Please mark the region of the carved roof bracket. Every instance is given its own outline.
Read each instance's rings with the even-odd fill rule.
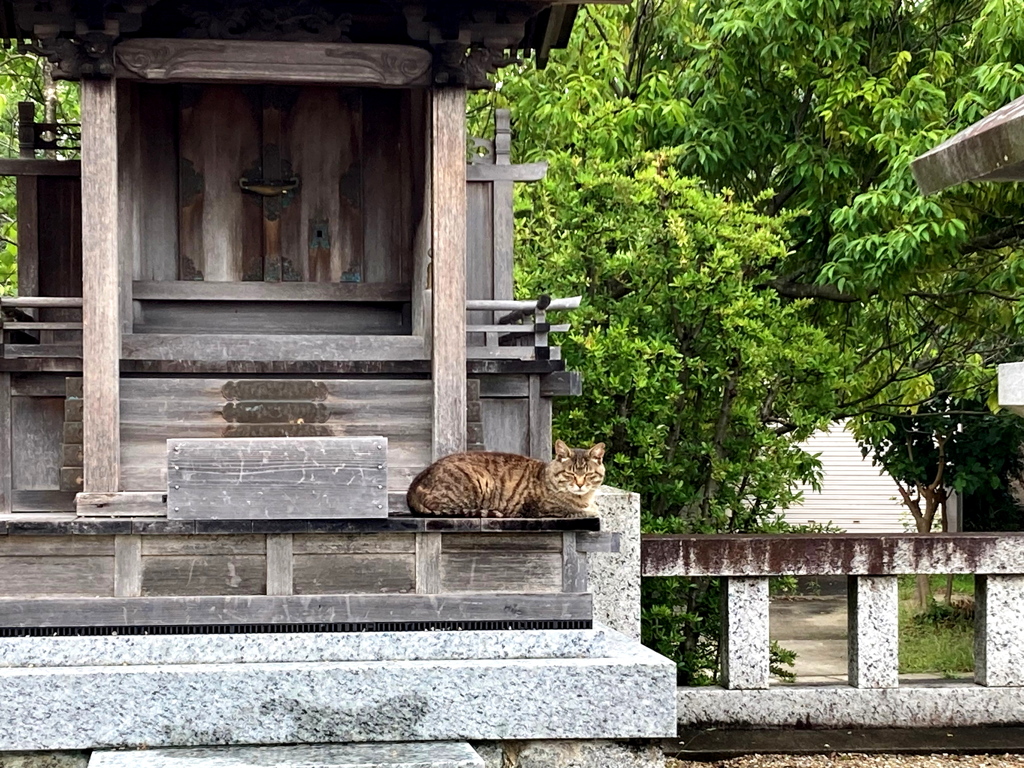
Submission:
[[[111,78],[114,73],[113,47],[120,34],[120,26],[116,20],[106,20],[103,30],[88,29],[83,23],[77,24],[73,35],[62,35],[59,30],[43,25],[36,25],[35,33],[39,45],[25,46],[47,58],[53,65],[53,76],[57,79],[78,80],[84,78]]]
[[[472,90],[486,90],[494,88],[490,78],[501,67],[520,62],[516,57],[506,55],[505,48],[471,47],[458,41],[447,41],[432,46],[434,53],[433,82],[436,86],[462,86]]]

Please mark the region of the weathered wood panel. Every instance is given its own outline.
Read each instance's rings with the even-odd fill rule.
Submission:
[[[35,158],[1,158],[0,163],[0,176],[79,176],[81,171],[80,160],[59,160]]]
[[[13,488],[27,490],[56,490],[60,488],[60,478],[64,416],[64,399],[60,397],[12,397],[11,402],[12,478]]]
[[[173,88],[136,84],[139,113],[135,116],[140,132],[140,177],[137,182],[140,196],[145,202],[140,211],[140,249],[135,261],[134,280],[173,281],[178,279],[178,242],[179,160],[177,139],[178,105],[178,90]]]
[[[143,556],[142,561],[142,594],[146,596],[191,595],[260,595],[266,592],[266,560],[264,556],[248,555],[219,554],[215,555],[171,556]]]
[[[185,281],[171,282],[138,281],[133,284],[134,297],[138,300],[264,302],[273,301],[290,302],[406,302],[410,300],[411,286],[406,284],[319,283],[315,284],[248,282],[229,284]]]
[[[528,455],[530,450],[529,431],[529,404],[527,399],[490,399],[484,398],[482,402],[484,433],[484,441],[487,450]]]
[[[138,93],[131,83],[121,81],[117,83],[117,120],[118,224],[117,228],[119,259],[119,271],[118,290],[119,302],[118,313],[122,333],[132,333],[131,283],[141,249],[141,217],[144,204],[140,194],[142,181],[142,138],[137,116],[139,112]]]
[[[205,536],[172,535],[150,536],[143,537],[142,553],[143,557],[156,556],[207,556],[264,555],[266,551],[266,536],[257,534],[242,535],[236,534],[228,536],[213,535]]]
[[[311,335],[272,336],[256,334],[206,335],[166,334],[133,334],[123,337],[122,356],[128,359],[161,360],[193,360],[219,362],[228,360],[265,361],[307,361],[426,360],[429,356],[421,339],[409,336],[389,336],[379,335],[367,337]]]
[[[63,491],[13,490],[11,494],[13,511],[18,512],[75,512],[75,493]]]
[[[467,264],[466,285],[467,298],[476,299],[486,299],[499,298],[494,295],[494,237],[492,227],[492,215],[493,205],[491,184],[468,184],[467,189],[467,234],[466,257]],[[489,324],[495,321],[496,314],[488,311],[474,311],[467,313],[467,323],[473,325]],[[467,343],[475,345],[484,345],[485,339],[484,334],[468,334]],[[497,345],[496,336],[491,340]]]
[[[266,591],[268,595],[293,595],[293,536],[289,534],[273,534],[266,537]]]
[[[593,602],[591,594],[485,594],[462,593],[447,595],[356,595],[171,597],[80,599],[0,599],[0,626],[14,627],[186,625],[190,624],[404,622],[433,621],[592,620]]]
[[[141,595],[142,583],[142,537],[138,535],[117,535],[115,539],[114,582],[114,595],[120,597],[129,597]]]
[[[286,115],[282,131],[282,153],[302,185],[296,196],[280,213],[280,236],[285,279],[311,282],[356,284],[362,280],[361,181],[361,112],[359,95],[334,88],[302,88]]]
[[[463,534],[443,534],[442,549],[443,553],[464,552],[474,552],[482,554],[490,552],[560,552],[562,548],[562,536],[556,533],[520,534]]]
[[[12,401],[11,374],[4,372],[0,372],[0,514],[5,514],[12,511],[13,468],[12,433]]]
[[[415,534],[376,534],[372,535],[356,534],[296,534],[293,538],[293,554],[298,555],[335,555],[358,554],[413,554],[415,550]]]
[[[131,378],[122,380],[123,394],[121,406],[122,472],[125,489],[136,491],[166,490],[166,439],[171,438],[270,437],[292,435],[335,437],[367,437],[382,434],[388,438],[388,486],[391,491],[404,491],[414,475],[430,463],[431,385],[427,380],[339,379],[328,380],[236,379],[155,379]],[[304,424],[287,423],[303,418]]]
[[[397,45],[282,42],[223,40],[136,39],[120,43],[115,49],[118,77],[171,82],[200,82],[217,81],[251,83],[321,83],[403,88],[429,85],[432,60],[430,52],[417,47]]]
[[[417,533],[416,538],[416,555],[415,559],[416,575],[416,591],[420,594],[436,594],[442,591],[441,562],[442,535],[438,533]]]
[[[441,554],[442,592],[560,592],[562,588],[562,555],[558,553],[515,553],[486,552],[482,553],[459,553]]]
[[[103,536],[19,535],[17,536],[0,536],[0,557],[28,557],[32,558],[63,557],[114,557],[114,536]]]
[[[39,261],[39,201],[37,177],[28,176],[16,179],[16,197],[18,232],[17,271],[19,292],[24,296],[39,295],[40,266]]]
[[[586,556],[578,551],[577,546],[576,532],[565,532],[562,534],[563,540],[562,563],[562,591],[573,593],[586,592],[588,584],[588,576]]]
[[[466,300],[466,200],[465,89],[456,87],[436,90],[433,97],[433,176],[432,183],[433,227],[433,354],[432,358],[434,393],[433,455],[435,459],[466,448],[466,373],[465,350]]]
[[[118,492],[116,493],[78,493],[75,500],[76,510],[79,516],[86,517],[166,517],[166,494],[159,492]],[[66,450],[75,446],[64,446]]]
[[[183,91],[180,114],[180,172],[179,176],[180,236],[179,278],[185,280],[232,281],[244,279],[245,254],[262,253],[261,199],[251,194],[242,194],[238,179],[252,172],[258,177],[262,152],[261,122],[257,95],[229,86],[186,87]]]
[[[362,98],[363,112],[363,167],[364,281],[368,283],[407,282],[410,278],[412,235],[408,219],[412,188],[408,150],[401,137],[403,118],[401,92],[365,91]]]
[[[387,517],[387,438],[304,438],[168,440],[168,517],[173,519],[226,518],[264,519],[363,517]]]
[[[295,556],[293,566],[293,588],[295,594],[365,594],[408,593],[415,591],[415,571],[414,556],[407,554],[377,554],[337,556],[308,554]]]
[[[49,596],[70,596],[97,597],[113,595],[114,572],[114,558],[91,556],[50,556],[44,557],[8,556],[0,558],[0,595],[5,597],[42,595]]]
[[[83,282],[83,376],[84,392],[91,405],[84,417],[84,464],[85,490],[102,492],[119,491],[119,372],[121,330],[119,317],[121,273],[118,232],[117,89],[115,81],[89,80],[81,84],[82,146]]]

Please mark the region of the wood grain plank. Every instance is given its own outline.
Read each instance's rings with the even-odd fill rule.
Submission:
[[[300,90],[281,130],[282,152],[296,176],[302,180],[301,190],[280,213],[280,236],[283,262],[288,265],[286,278],[317,283],[339,283],[342,279],[342,254],[347,233],[342,230],[342,189],[352,158],[348,156],[351,146],[351,117],[346,100],[337,88],[306,87]],[[330,141],[311,141],[310,137],[336,137]]]
[[[261,124],[257,110],[247,94],[240,89],[223,86],[206,86],[201,88],[191,87],[184,92],[180,114],[180,171],[179,182],[180,216],[180,245],[179,278],[187,280],[238,281],[243,279],[245,253],[262,252],[262,207],[258,196],[242,193],[238,185],[240,178],[258,164],[262,155]]]
[[[194,336],[183,334],[130,334],[123,338],[122,348],[123,356],[128,359],[157,360],[201,360],[221,362],[228,360],[264,361],[359,360],[424,360],[429,358],[422,339],[411,336],[338,337],[319,335],[291,335],[271,336],[254,334],[206,335]],[[462,375],[466,376],[463,364]]]
[[[443,553],[468,552],[483,554],[491,552],[550,552],[560,553],[562,549],[562,536],[557,533],[499,533],[473,534],[460,533],[456,534],[443,534],[442,549]]]
[[[114,537],[114,596],[121,597],[130,597],[142,595],[142,537],[138,535],[119,535]]]
[[[363,191],[362,208],[364,255],[364,270],[363,281],[370,284],[400,282],[407,280],[403,267],[405,261],[410,255],[412,236],[405,218],[408,212],[408,200],[412,186],[407,163],[403,163],[403,157],[410,149],[401,142],[401,96],[399,92],[376,90],[364,92],[362,99],[363,119],[362,156]]]
[[[266,536],[266,579],[268,595],[293,595],[293,538],[291,534],[272,534]]]
[[[190,595],[263,595],[266,591],[266,556],[249,555],[219,554],[207,556],[202,555],[182,556],[150,556],[142,558],[142,595],[147,596]]]
[[[168,282],[136,281],[133,285],[134,299],[139,300],[231,301],[246,302],[252,301],[313,302],[402,302],[409,301],[412,289],[410,284],[399,284],[323,283],[313,284],[244,282],[240,283],[223,283],[187,281]]]
[[[0,515],[12,512],[13,468],[12,431],[12,408],[11,375],[5,372],[0,372]]]
[[[416,552],[415,534],[295,534],[293,538],[293,554],[298,555],[314,554],[329,555],[356,554],[412,554]]]
[[[111,626],[146,626],[239,624],[452,621],[592,620],[593,602],[591,594],[483,594],[462,593],[447,595],[408,595],[222,596],[80,599],[68,598],[0,599],[0,627]]]
[[[140,211],[140,249],[134,279],[150,281],[173,281],[178,279],[178,234],[179,166],[177,128],[179,106],[176,89],[140,84],[136,84],[139,113],[136,118],[142,120],[139,189],[139,195],[145,202]]]
[[[432,185],[433,225],[433,339],[432,372],[434,387],[433,455],[435,460],[447,454],[464,450],[466,445],[466,377],[465,343],[466,307],[466,201],[465,122],[466,90],[458,87],[434,90],[433,99],[433,174]]]
[[[16,195],[18,234],[17,264],[18,292],[25,296],[36,296],[39,292],[39,231],[38,182],[35,176],[25,176],[17,178]]]
[[[78,493],[75,502],[78,515],[86,517],[166,517],[166,494],[161,492],[139,492],[123,491],[115,493]]]
[[[174,535],[146,536],[143,540],[142,553],[144,557],[157,556],[217,556],[240,555],[265,555],[267,551],[265,534],[233,534],[231,535]]]
[[[15,176],[19,177],[32,176],[66,176],[70,177],[79,176],[81,172],[81,165],[79,160],[32,159],[18,158],[1,158],[0,163],[0,176]]]
[[[143,204],[140,193],[142,172],[142,161],[141,132],[138,118],[139,110],[136,87],[132,83],[121,81],[116,83],[117,103],[117,128],[118,222],[117,226],[119,275],[118,286],[118,315],[122,334],[131,332],[133,319],[131,292],[131,283],[134,273],[141,268],[141,219]]]
[[[83,289],[83,390],[91,405],[84,417],[84,490],[102,492],[119,491],[119,371],[121,328],[119,315],[121,274],[118,247],[117,87],[115,81],[89,80],[81,84],[82,145]]]
[[[432,57],[429,51],[417,47],[398,45],[283,42],[271,41],[157,39],[130,39],[120,43],[115,49],[117,77],[170,82],[319,83],[398,88],[430,85]]]
[[[542,592],[553,593],[562,591],[562,556],[558,553],[503,553],[499,552],[467,553],[447,553],[441,555],[441,592]]]
[[[274,439],[168,440],[168,517],[174,519],[213,519],[232,518],[261,519],[363,517],[387,517],[387,438],[310,438]]]
[[[66,557],[59,556],[45,557],[10,556],[0,558],[0,595],[5,597],[56,596],[106,597],[113,595],[114,568],[114,558],[90,556]]]
[[[416,533],[415,538],[416,544],[415,563],[416,575],[415,586],[417,594],[436,594],[442,592],[441,561],[442,551],[441,553],[442,537],[439,533]]]
[[[562,591],[570,593],[586,592],[588,577],[585,555],[581,554],[577,547],[576,532],[563,532],[562,567]]]
[[[113,558],[115,554],[115,537],[102,535],[89,536],[69,535],[18,535],[16,536],[0,536],[0,558],[7,557],[45,558],[56,557],[106,557]]]
[[[75,493],[56,490],[43,491],[25,490],[13,490],[11,494],[12,498],[12,511],[17,512],[75,512]]]
[[[64,397],[12,397],[11,402],[11,440],[13,451],[12,460],[12,487],[21,490],[60,490],[60,479],[64,417]]]
[[[365,554],[339,555],[309,555],[294,556],[294,591],[296,595],[311,594],[369,594],[410,593],[414,591],[415,564],[413,556],[408,554]]]

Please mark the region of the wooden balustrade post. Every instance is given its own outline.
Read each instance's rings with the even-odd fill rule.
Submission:
[[[432,101],[432,208],[433,216],[432,249],[433,327],[432,371],[434,396],[432,453],[435,460],[451,453],[465,450],[466,444],[466,212],[466,90],[461,87],[435,89]]]
[[[81,86],[82,146],[81,177],[82,185],[83,333],[84,440],[83,444],[84,490],[88,492],[115,492],[119,490],[119,371],[121,347],[121,267],[119,259],[117,129],[117,85],[115,80],[83,80]]]
[[[722,606],[722,627],[721,654],[722,664],[721,685],[729,689],[765,689],[769,687],[770,666],[769,661],[769,580],[764,577],[723,577]]]
[[[1024,596],[1024,575],[975,575],[975,635],[974,642],[975,664],[975,681],[980,685],[994,687],[1024,687],[1024,615],[1021,611],[1021,600]]]
[[[889,688],[898,686],[898,581],[896,576],[853,576],[848,578],[848,680],[850,685],[859,688]]]

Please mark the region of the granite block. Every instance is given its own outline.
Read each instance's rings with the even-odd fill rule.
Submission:
[[[465,742],[431,742],[421,743],[337,744],[187,748],[122,751],[94,751],[87,768],[484,768],[483,759]]]
[[[722,594],[722,637],[721,649],[723,685],[730,689],[767,689],[769,684],[769,586],[767,578],[751,578],[730,577],[723,579],[725,583]]]
[[[974,641],[975,663],[975,681],[984,686],[1024,686],[1024,615],[1021,610],[1021,602],[1024,597],[1024,576],[988,576],[975,576],[975,630]]]
[[[30,750],[254,744],[459,740],[610,739],[657,738],[675,735],[675,666],[670,660],[610,631],[608,654],[597,658],[494,659],[91,666],[38,668],[8,667],[0,670],[0,750]]]
[[[658,744],[641,742],[624,743],[600,740],[586,741],[542,741],[491,743],[474,743],[473,748],[482,756],[485,768],[662,768],[665,764],[665,755]]]
[[[1024,708],[1024,688],[1015,687],[993,688],[960,681],[942,681],[932,684],[901,685],[897,688],[856,688],[849,686],[802,686],[780,685],[767,690],[728,690],[718,687],[679,688],[678,693],[679,728],[890,728],[998,726],[1021,724]]]
[[[619,533],[619,550],[615,552],[591,552],[586,555],[589,578],[589,587],[594,596],[594,620],[640,642],[640,586],[641,582],[640,563],[640,500],[637,494],[606,486],[596,496],[601,531]]]
[[[58,751],[60,752],[0,752],[0,768],[86,768],[89,760],[89,753],[83,751],[75,752]]]
[[[454,631],[420,632],[330,633],[258,633],[246,634],[50,637],[0,638],[0,667],[67,667],[96,666],[312,662],[343,661],[588,658],[602,658],[614,653],[623,654],[628,650],[619,643],[620,636],[603,628],[591,630]]]
[[[898,576],[855,576],[848,579],[848,637],[849,649],[848,680],[851,685],[861,688],[885,688],[898,686],[899,662],[898,654],[899,618]]]

